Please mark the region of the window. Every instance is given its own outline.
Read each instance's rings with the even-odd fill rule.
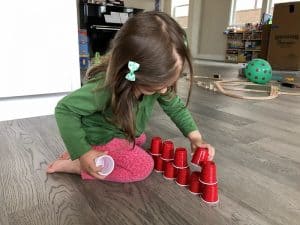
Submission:
[[[187,28],[188,27],[188,23],[189,5],[189,0],[172,0],[172,16],[183,28]]]
[[[243,25],[246,23],[259,23],[261,18],[262,5],[263,1],[264,0],[233,0],[232,15],[231,25]]]
[[[274,5],[280,3],[295,2],[299,2],[300,0],[232,0],[232,7],[231,14],[230,25],[243,25],[246,23],[259,23],[263,12],[267,12],[272,15],[274,9]]]
[[[269,5],[270,3],[269,8],[270,9],[269,12],[271,14],[273,14],[274,6],[274,5],[279,3],[294,2],[299,2],[300,0],[269,0]]]

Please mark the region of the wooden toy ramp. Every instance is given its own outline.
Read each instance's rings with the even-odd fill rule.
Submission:
[[[255,84],[246,80],[237,79],[233,80],[216,80],[212,79],[209,83],[207,80],[207,76],[205,82],[201,81],[197,81],[197,85],[204,88],[220,92],[225,95],[228,96],[241,99],[254,100],[268,100],[273,99],[279,96],[279,95],[283,95],[300,96],[299,88],[294,89],[293,91],[289,88],[285,88],[284,91],[282,90],[278,83],[271,83],[263,85],[261,84]],[[202,77],[197,77],[200,78]]]
[[[232,97],[243,99],[254,100],[267,100],[276,98],[279,94],[279,88],[278,86],[270,85],[271,86],[265,85],[261,85],[250,83],[252,82],[237,80],[230,80],[228,81],[215,81],[214,84],[218,90],[220,92],[225,95]],[[254,94],[258,94],[260,96],[251,96]],[[248,94],[251,93],[251,95]]]

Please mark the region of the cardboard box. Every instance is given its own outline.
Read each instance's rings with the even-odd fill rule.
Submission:
[[[268,55],[268,60],[271,65],[273,69],[282,70],[300,70],[300,12],[300,2],[293,2],[289,3],[276,4],[274,8],[273,19],[271,30]]]
[[[262,36],[261,47],[260,58],[267,60],[268,60],[269,44],[271,28],[271,24],[265,24],[267,25],[262,25]]]

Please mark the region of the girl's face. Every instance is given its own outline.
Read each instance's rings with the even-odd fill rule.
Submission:
[[[168,88],[169,87],[164,87],[155,89],[141,88],[137,88],[139,93],[139,94],[148,95],[152,95],[156,93],[158,93],[163,94],[167,92]]]
[[[146,95],[152,95],[156,93],[163,94],[165,94],[172,85],[174,85],[179,78],[183,68],[183,65],[181,60],[179,56],[175,51],[174,54],[177,60],[176,61],[175,68],[176,66],[176,71],[173,77],[167,84],[160,86],[156,87],[152,87],[144,86],[137,87],[137,96],[138,98],[141,94]]]
[[[171,80],[168,84],[156,87],[142,87],[144,86],[137,87],[137,97],[143,94],[144,95],[152,95],[156,93],[163,94],[164,94],[168,91],[169,87],[173,86],[176,82],[178,79],[180,75],[180,73],[177,73],[179,74],[173,77],[175,78]]]

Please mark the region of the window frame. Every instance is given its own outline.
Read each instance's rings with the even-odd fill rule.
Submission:
[[[235,20],[236,4],[237,0],[231,0],[231,8],[229,21],[229,25],[232,26],[237,25],[235,24]],[[260,18],[264,12],[270,13],[269,12],[272,5],[272,1],[274,0],[263,0],[262,2],[261,13]]]
[[[189,4],[181,4],[183,5],[178,5],[173,7],[172,17],[176,18],[174,17],[176,17],[175,14],[176,8],[183,7],[187,7],[189,10]]]
[[[271,11],[274,0],[263,0],[262,4],[261,13],[261,17],[265,11],[267,13],[270,14],[271,14]],[[237,24],[233,23],[235,22],[235,17],[236,5],[236,1],[238,0],[231,0],[231,8],[229,22],[228,21],[229,26],[233,26]],[[291,0],[291,2],[295,2],[293,1]],[[299,0],[296,1],[299,2]]]
[[[273,4],[274,0],[268,0],[267,13],[268,11],[268,13],[273,15],[273,11],[271,14],[272,5],[274,8]],[[290,2],[292,3],[293,2],[299,2],[299,0],[291,0]],[[275,3],[278,4],[280,3]]]
[[[190,14],[190,5],[191,1],[190,3],[191,0],[189,0],[189,3],[187,4],[182,4],[174,6],[172,2],[171,11],[171,15],[174,19],[176,18],[175,15],[176,8],[183,7],[187,7],[188,9],[188,13],[187,17],[189,18]],[[187,27],[181,27],[184,29],[188,29],[189,24],[187,24]]]

